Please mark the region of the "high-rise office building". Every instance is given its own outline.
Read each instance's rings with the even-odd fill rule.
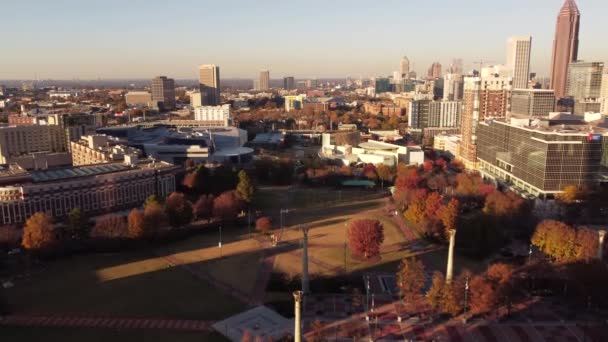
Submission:
[[[428,127],[429,123],[430,105],[432,101],[430,100],[413,100],[409,102],[408,115],[408,127],[412,129],[422,129]]]
[[[546,118],[531,118],[505,120],[504,118],[480,122],[477,130],[479,153],[479,170],[486,177],[498,180],[515,188],[521,192],[543,197],[549,196],[562,192],[566,185],[583,186],[594,186],[605,177],[605,157],[608,146],[605,142],[608,137],[608,132],[604,127],[605,123],[597,120],[584,121],[581,117],[562,113],[556,113]]]
[[[293,76],[287,76],[289,77],[284,77],[283,82],[283,88],[286,90],[294,90],[295,88],[295,80]]]
[[[574,0],[566,0],[563,5],[558,15],[553,48],[551,68],[551,88],[555,90],[556,99],[560,99],[566,96],[567,80],[568,70],[569,64],[577,60],[578,54],[580,13]]]
[[[386,92],[391,92],[393,89],[392,85],[389,79],[387,78],[377,78],[375,81],[375,90],[376,94],[378,94]]]
[[[441,78],[442,72],[442,65],[438,62],[434,62],[429,69],[427,75],[429,79],[434,79]]]
[[[403,56],[400,62],[400,73],[402,78],[409,78],[410,76],[410,62],[407,56]]]
[[[209,65],[199,65],[199,86],[201,94],[202,100],[202,105],[208,105],[215,106],[221,104],[220,91],[220,70],[219,66],[213,64]]]
[[[270,89],[270,88],[269,84],[270,80],[269,70],[261,70],[259,76],[259,81],[257,89],[258,90],[264,91]]]
[[[603,75],[602,79],[602,83],[600,95],[600,101],[601,103],[600,112],[604,114],[608,114],[608,69]]]
[[[456,58],[457,59],[453,59],[453,61],[450,65],[448,69],[448,73],[457,74],[463,75],[463,63],[462,59]]]
[[[598,62],[587,62],[580,61],[576,62],[570,63],[568,70],[567,96],[576,99],[574,100],[591,99],[598,99],[600,95],[604,63]]]
[[[555,110],[555,96],[553,90],[537,89],[514,89],[511,93],[510,113],[515,116],[538,117],[546,116]]]
[[[443,91],[443,101],[459,101],[462,99],[463,89],[464,83],[462,74],[449,73],[444,76]]]
[[[512,37],[508,39],[507,56],[507,67],[512,71],[513,83],[513,89],[523,89],[528,88],[528,83],[530,76],[529,70],[530,68],[530,61],[532,37],[528,36],[521,37]]]
[[[458,101],[434,101],[430,103],[429,112],[428,127],[451,128],[460,126],[460,113],[462,105],[462,102]]]
[[[464,162],[466,167],[475,169],[477,164],[477,150],[476,146],[477,142],[476,131],[477,124],[480,119],[480,100],[482,89],[482,80],[478,77],[464,77],[464,87],[463,102],[461,120],[461,128],[462,138],[460,146],[460,156]]]
[[[171,110],[175,109],[175,87],[174,80],[165,76],[158,76],[152,79],[151,86],[151,93],[153,105],[161,110]]]

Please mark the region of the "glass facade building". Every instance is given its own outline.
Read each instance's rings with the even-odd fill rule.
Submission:
[[[574,122],[547,119],[539,122],[536,126],[513,125],[501,120],[490,120],[479,123],[477,132],[478,136],[478,157],[480,170],[483,175],[511,186],[517,191],[543,197],[561,192],[566,185],[588,185],[599,181],[606,170],[607,133],[601,129],[594,133],[589,133],[589,123],[577,121],[579,127],[573,128]]]

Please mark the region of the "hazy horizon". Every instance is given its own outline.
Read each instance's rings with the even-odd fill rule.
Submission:
[[[196,79],[198,64],[216,64],[221,67],[221,78],[256,79],[260,69],[269,69],[272,80],[291,75],[297,78],[331,78],[387,76],[398,69],[400,57],[407,55],[418,75],[424,75],[432,62],[439,61],[445,69],[453,58],[462,58],[467,70],[478,66],[472,63],[483,59],[488,64],[504,64],[507,38],[511,36],[529,35],[533,37],[531,71],[544,76],[548,75],[556,17],[564,0],[523,0],[495,1],[465,0],[457,2],[446,0],[430,0],[423,3],[412,0],[347,1],[343,0],[328,2],[313,0],[303,6],[271,0],[262,2],[230,1],[220,2],[185,0],[171,2],[134,0],[127,3],[117,0],[61,1],[24,0],[3,5],[3,13],[9,13],[2,22],[7,34],[0,59],[0,80],[52,79],[57,80],[87,80],[148,79],[160,74],[183,80]],[[580,0],[581,22],[579,59],[590,61],[608,61],[608,46],[605,42],[606,25],[603,18],[608,10],[608,0]]]

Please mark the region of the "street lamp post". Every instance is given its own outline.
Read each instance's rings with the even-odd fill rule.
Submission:
[[[248,231],[251,238],[251,210],[249,207],[248,212]]]
[[[532,244],[529,245],[529,249],[528,256],[529,254],[528,263],[531,263],[531,260],[533,252],[532,248]]]
[[[220,258],[222,258],[222,226],[219,226],[219,242],[218,247],[219,245]]]
[[[365,276],[366,280],[366,311],[369,311],[369,304],[370,286],[370,282],[369,275],[367,275]]]
[[[469,277],[467,277],[465,282],[464,297],[464,313],[466,316],[467,310],[468,299],[469,283]]]

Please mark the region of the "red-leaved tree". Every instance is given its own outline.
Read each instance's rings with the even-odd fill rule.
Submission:
[[[234,191],[228,191],[221,194],[214,200],[213,207],[213,216],[220,219],[225,220],[235,220],[241,207],[241,202],[240,200]]]
[[[353,254],[368,258],[377,256],[380,252],[380,246],[384,240],[384,232],[383,225],[378,220],[368,219],[359,219],[351,222],[348,231],[349,246]]]

